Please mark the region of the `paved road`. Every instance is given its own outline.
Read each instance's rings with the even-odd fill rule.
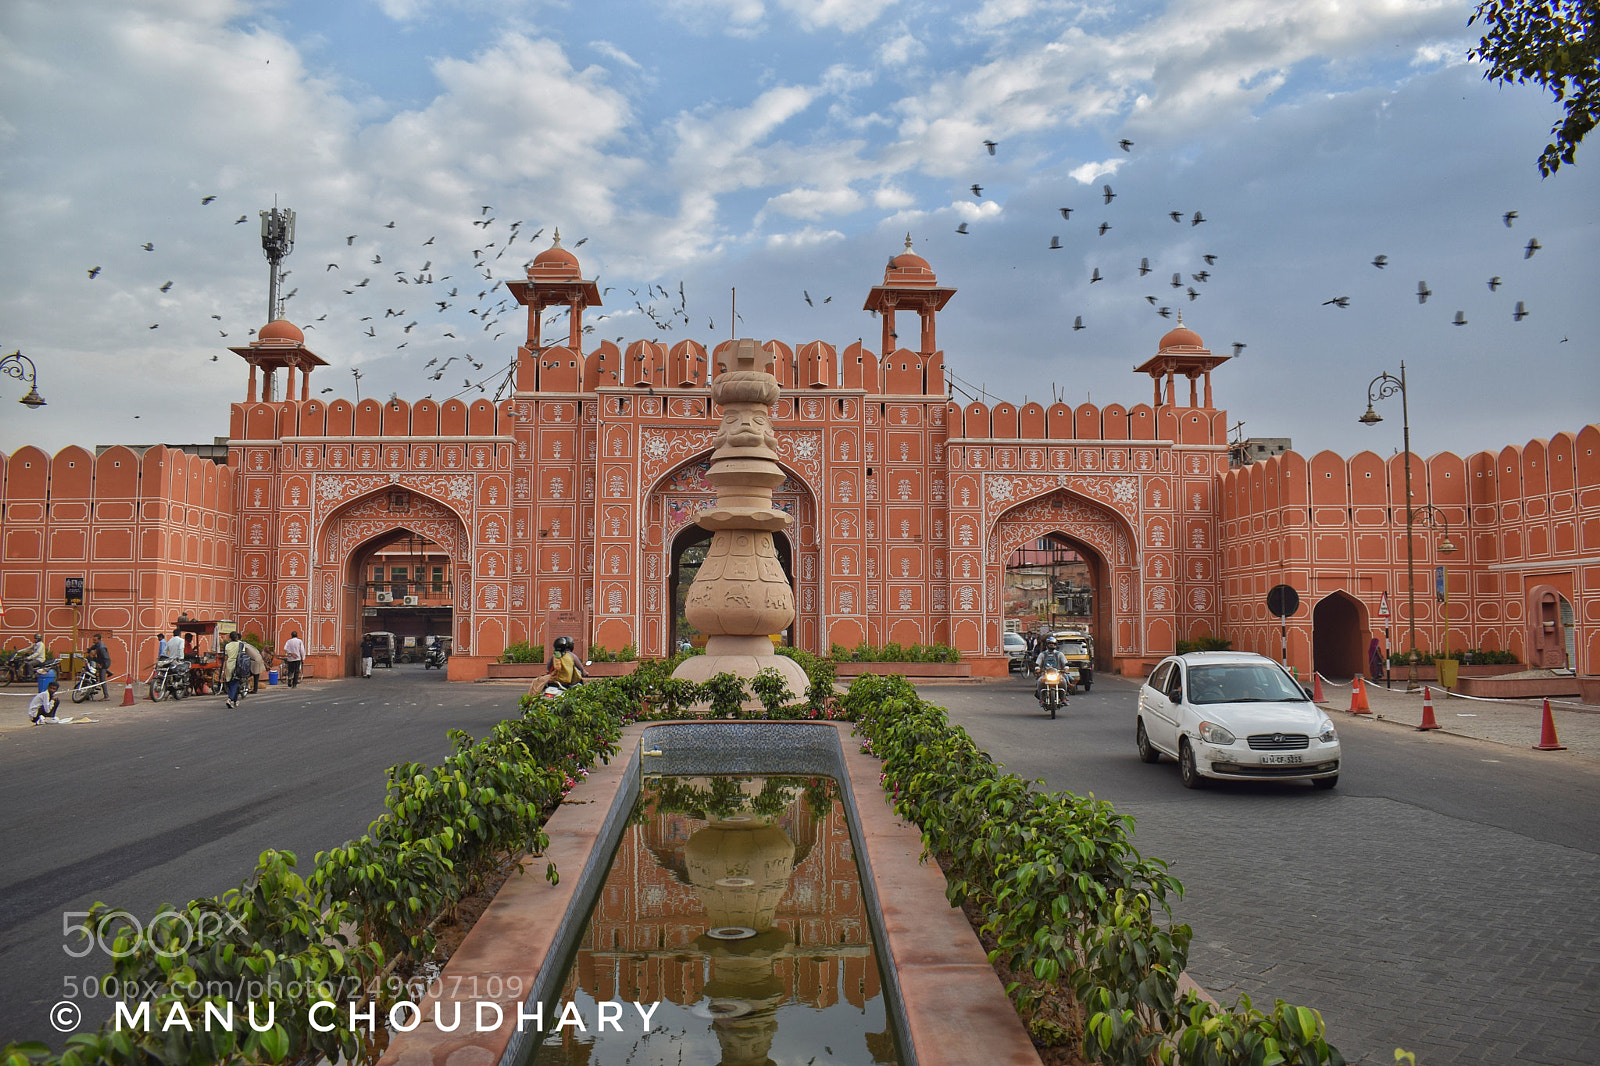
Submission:
[[[45,1023],[48,1006],[63,998],[64,978],[104,975],[109,961],[98,954],[74,961],[62,949],[82,950],[78,939],[62,935],[63,914],[103,900],[147,919],[163,906],[239,886],[265,848],[294,850],[306,872],[315,853],[359,835],[383,811],[384,769],[407,760],[435,762],[450,751],[446,731],[458,727],[476,735],[512,712],[521,689],[502,685],[446,685],[442,673],[404,665],[360,679],[308,683],[295,690],[266,688],[230,713],[216,697],[129,707],[88,704],[69,711],[98,719],[92,724],[28,727],[0,734],[0,1044],[17,1039],[59,1039]],[[79,999],[87,1018],[97,1022],[104,1012]]]
[[[1137,821],[1136,843],[1143,853],[1166,859],[1188,890],[1176,913],[1194,928],[1190,973],[1225,1004],[1242,992],[1268,1007],[1275,997],[1322,1010],[1333,1041],[1351,1062],[1392,1063],[1396,1046],[1414,1051],[1421,1063],[1597,1063],[1600,1055],[1600,761],[1436,734],[1335,713],[1347,761],[1337,790],[1323,793],[1299,784],[1224,782],[1197,793],[1181,788],[1175,763],[1141,764],[1133,746],[1134,684],[1106,676],[1055,722],[1038,710],[1024,682],[921,688],[1014,773],[1109,800]]]

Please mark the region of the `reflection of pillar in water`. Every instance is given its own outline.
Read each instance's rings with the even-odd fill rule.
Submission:
[[[785,998],[783,983],[773,970],[776,958],[789,954],[790,935],[773,927],[776,909],[787,892],[797,849],[788,834],[763,815],[739,814],[719,819],[692,835],[684,847],[687,870],[711,926],[694,943],[711,961],[711,976],[704,990],[725,1066],[764,1066],[778,1026],[776,1011]]]

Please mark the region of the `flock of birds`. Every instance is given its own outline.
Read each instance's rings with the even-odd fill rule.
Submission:
[[[1213,277],[1211,269],[1220,257],[1214,253],[1204,253],[1201,257],[1205,265],[1191,264],[1171,274],[1170,288],[1181,291],[1168,298],[1175,304],[1182,295],[1190,302],[1197,300],[1204,291],[1194,286],[1205,286]],[[1209,222],[1201,210],[1188,211],[1171,209],[1164,216],[1180,226],[1187,221],[1191,229]],[[1176,312],[1174,307],[1155,295],[1144,295],[1144,299],[1157,316],[1170,320]],[[1101,184],[1102,208],[1109,210],[1119,194],[1108,184]],[[1143,278],[1157,272],[1151,264],[1151,257],[1140,258],[1136,276]],[[1109,218],[1103,218],[1093,229],[1097,236],[1102,237],[1115,228]],[[1091,285],[1108,279],[1111,274],[1102,274],[1100,266],[1094,265],[1088,280]],[[1057,209],[1063,221],[1069,223],[1078,207],[1062,206]],[[1065,250],[1061,237],[1058,233],[1051,236],[1048,249],[1052,251]],[[1123,137],[1116,144],[1125,153],[1131,153],[1136,142]],[[996,156],[999,142],[987,139],[981,142],[990,156]],[[975,182],[968,187],[974,199],[983,199],[984,186]],[[963,221],[956,228],[955,233],[965,236],[973,235],[968,222]],[[1082,315],[1075,315],[1072,328],[1076,332],[1087,328]],[[1247,346],[1244,342],[1233,342],[1233,355],[1239,356]]]
[[[498,379],[497,398],[512,387],[516,356],[495,367],[465,351],[465,338],[483,334],[483,343],[498,342],[509,334],[520,341],[521,309],[503,288],[506,277],[524,277],[544,228],[525,233],[523,221],[501,222],[492,205],[483,204],[469,223],[479,239],[459,256],[438,243],[438,234],[410,236],[412,252],[397,254],[398,222],[389,220],[377,236],[364,241],[361,233],[344,235],[344,257],[332,257],[322,265],[322,277],[339,272],[338,292],[351,301],[351,313],[335,316],[363,337],[388,345],[397,353],[424,339],[453,340],[464,349],[458,354],[430,359],[424,366],[427,380],[440,383],[456,361],[473,368],[453,395],[475,390],[485,392]],[[611,315],[636,313],[662,333],[693,325],[683,281],[675,291],[654,283],[626,289],[633,309],[595,315],[581,330],[592,335]],[[1170,273],[1171,296],[1142,295],[1153,314],[1169,320],[1184,298],[1191,303],[1204,294],[1220,256],[1210,252]],[[1106,182],[1099,191],[1105,215],[1092,229],[1101,238],[1114,228],[1116,191]],[[1209,223],[1202,210],[1169,209],[1163,217],[1191,230]],[[1138,259],[1137,278],[1163,274],[1147,255]],[[831,295],[815,298],[804,288],[800,297],[813,310],[834,302]],[[1111,279],[1111,268],[1093,265],[1088,280],[1090,285]],[[1420,305],[1435,295],[1426,281],[1418,281],[1415,294]],[[1519,324],[1529,313],[1525,300],[1517,300],[1510,315]],[[542,319],[545,332],[566,318],[565,308]],[[1322,304],[1347,310],[1353,298],[1338,294]],[[220,340],[231,337],[221,314],[211,313]],[[1523,260],[1531,259],[1543,246],[1533,237],[1523,247]],[[1382,272],[1392,264],[1387,253],[1374,256],[1370,265]],[[329,312],[301,324],[309,331],[329,323]],[[176,283],[169,278],[153,288],[163,296],[171,294]],[[1070,224],[1078,207],[1058,207],[1062,222]],[[1050,236],[1049,251],[1065,250],[1060,232]],[[1497,292],[1506,282],[1497,274],[1486,281],[1490,292]],[[1501,215],[1504,226],[1511,229],[1519,214],[1514,209]],[[285,308],[300,292],[296,285],[280,296]],[[974,181],[968,188],[975,199],[983,199],[984,185]],[[138,245],[145,254],[158,255],[154,240]],[[982,141],[989,156],[997,155],[999,141]],[[963,220],[954,232],[969,237],[975,231]],[[1464,311],[1457,310],[1452,324],[1463,327],[1468,321]],[[104,276],[98,264],[86,270],[90,281]],[[1073,316],[1074,332],[1088,328],[1082,315]],[[209,209],[220,198],[207,194],[198,203]],[[1117,146],[1131,154],[1135,142],[1122,138]],[[287,285],[293,269],[280,270],[280,287]],[[1233,341],[1233,355],[1240,356],[1247,344]],[[707,328],[716,333],[716,317],[706,315]],[[250,215],[240,214],[231,225],[248,223]],[[362,372],[352,367],[358,395]],[[519,242],[525,251],[526,260],[512,252]],[[501,267],[508,254],[514,257],[509,269]],[[585,236],[570,247],[577,248],[588,242]],[[462,313],[476,321],[464,326]],[[385,286],[389,295],[373,300]],[[545,333],[559,344],[563,336]],[[602,297],[615,290],[606,285]],[[560,243],[559,229],[551,240]]]
[[[1434,294],[1425,280],[1418,280],[1415,293],[1419,305],[1425,304]],[[1525,300],[1517,300],[1511,315],[1513,321],[1519,323],[1532,313],[1527,310]],[[1530,238],[1523,247],[1523,261],[1531,259],[1542,247],[1537,238]],[[1323,301],[1323,306],[1333,306],[1340,309],[1347,309],[1351,303],[1350,296],[1342,295]],[[1389,265],[1389,255],[1379,253],[1371,261],[1371,265],[1379,270],[1385,270]],[[1501,217],[1504,227],[1510,229],[1519,216],[1519,211],[1507,210]],[[1494,275],[1486,281],[1490,293],[1496,293],[1504,283],[1500,275]],[[1457,327],[1469,324],[1464,311],[1457,310],[1451,323]]]

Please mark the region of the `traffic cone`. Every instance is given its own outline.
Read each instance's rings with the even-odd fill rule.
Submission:
[[[1363,678],[1358,673],[1352,680],[1352,697],[1350,713],[1355,714],[1372,714]]]
[[[1547,697],[1543,702],[1543,712],[1540,742],[1533,746],[1533,750],[1549,751],[1560,750],[1566,750],[1565,746],[1560,744],[1558,740],[1549,699]]]
[[[1313,671],[1314,683],[1313,690],[1313,702],[1319,704],[1325,702],[1325,700],[1320,673]]]
[[[131,682],[124,687],[124,696],[120,706],[125,707],[135,706],[135,698],[133,694],[134,684]]]
[[[1431,695],[1431,688],[1425,685],[1424,690],[1423,713],[1422,723],[1417,727],[1417,731],[1437,730],[1441,728],[1436,720]]]

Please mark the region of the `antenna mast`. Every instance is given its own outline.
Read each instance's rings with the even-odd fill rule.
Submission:
[[[295,213],[292,209],[276,207],[276,203],[270,211],[261,211],[261,235],[263,251],[269,262],[269,293],[268,322],[277,320],[282,314],[278,295],[281,262],[292,250],[294,242],[295,222]]]

